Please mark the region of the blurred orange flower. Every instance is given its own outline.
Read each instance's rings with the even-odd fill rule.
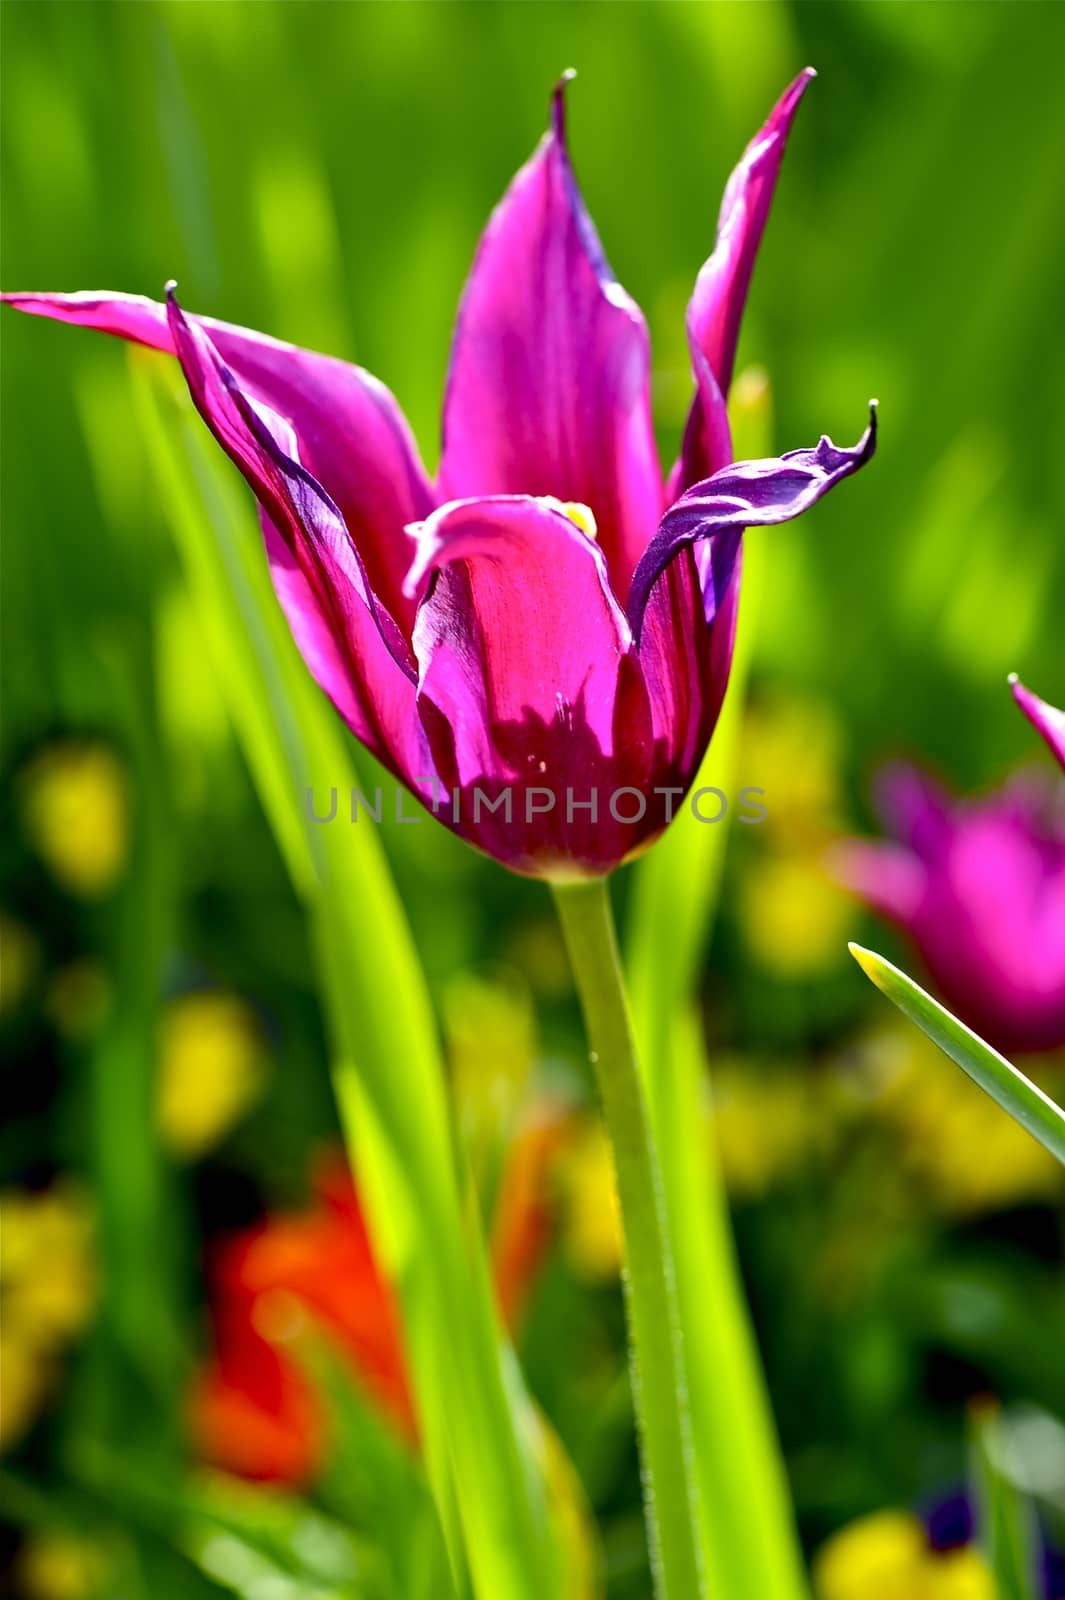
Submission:
[[[342,1153],[329,1151],[316,1162],[312,1172],[313,1204],[303,1212],[273,1215],[219,1244],[207,1264],[214,1343],[211,1358],[193,1382],[189,1410],[191,1431],[199,1452],[216,1466],[251,1479],[296,1484],[312,1479],[328,1449],[327,1419],[322,1401],[300,1365],[295,1348],[300,1333],[312,1326],[326,1332],[375,1407],[416,1449],[417,1432],[397,1302],[376,1261],[359,1196]],[[513,1144],[498,1195],[491,1253],[501,1312],[510,1325],[516,1320],[553,1235],[545,1181],[547,1163],[555,1149],[552,1121],[537,1118]]]

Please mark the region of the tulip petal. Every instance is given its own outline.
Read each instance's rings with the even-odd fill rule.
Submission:
[[[816,448],[791,451],[781,457],[730,464],[686,492],[668,511],[635,571],[626,609],[635,635],[640,641],[647,603],[654,585],[681,549],[701,543],[698,560],[706,619],[710,624],[721,610],[733,584],[744,528],[787,522],[815,504],[826,492],[864,465],[874,454],[876,438],[875,401],[870,408],[870,424],[854,448],[839,448],[823,435]]]
[[[245,395],[233,373],[225,365],[203,326],[186,318],[171,293],[168,309],[170,333],[195,405],[215,437],[251,485],[262,508],[267,549],[278,596],[312,674],[356,732],[376,755],[404,778],[427,771],[425,741],[418,738],[414,713],[415,670],[407,641],[374,592],[338,508],[298,459],[298,442],[289,421]]]
[[[663,491],[650,412],[648,335],[642,313],[614,278],[578,191],[565,146],[562,82],[555,91],[552,126],[495,211],[481,241],[459,310],[445,401],[440,490],[442,500],[497,494],[543,495],[590,506],[617,593],[622,593],[662,513]]]
[[[413,635],[419,666],[419,708],[442,782],[462,797],[462,833],[516,870],[550,876],[556,871],[603,871],[615,866],[643,837],[639,829],[619,823],[607,810],[611,796],[621,785],[642,789],[649,775],[653,741],[647,696],[627,621],[611,591],[601,548],[562,511],[546,501],[518,496],[455,502],[436,511],[419,532],[420,552],[410,580],[424,590]],[[512,817],[472,809],[475,790],[492,799],[511,790]],[[584,802],[593,790],[598,793],[597,815],[567,805]]]
[[[209,333],[209,338],[245,393],[288,419],[300,443],[300,460],[338,506],[377,593],[406,632],[414,618],[402,596],[402,581],[413,553],[404,526],[429,514],[435,499],[404,416],[391,393],[370,374],[346,362],[300,348],[236,326],[204,317],[189,318]],[[175,351],[165,306],[145,297],[91,291],[72,294],[7,294],[1,298],[21,311],[95,329],[170,353]]]
[[[910,762],[890,762],[877,776],[873,792],[876,810],[893,836],[924,862],[935,865],[948,847],[954,830],[955,804],[946,790],[930,775]]]
[[[924,866],[909,850],[898,845],[853,839],[839,842],[828,851],[827,865],[833,877],[842,885],[864,900],[868,905],[903,928],[911,927],[921,907],[927,888],[928,876]]]
[[[731,453],[726,407],[743,309],[759,245],[766,223],[792,119],[814,71],[808,68],[795,79],[775,106],[765,125],[749,144],[727,185],[720,212],[714,249],[698,275],[687,313],[688,335],[696,381],[696,395],[687,421],[681,458],[671,480],[671,498],[716,471],[729,460]]]
[[[932,780],[909,766],[895,766],[878,783],[878,803],[904,844],[846,841],[833,850],[831,860],[836,876],[909,935],[949,1006],[983,1037],[1005,1051],[1053,1049],[1065,1041],[1065,838],[1052,821],[1048,827],[1034,792],[1014,783],[985,800],[956,802]]]
[[[652,589],[644,616],[639,652],[651,704],[656,745],[656,769],[663,783],[686,788],[711,737],[727,688],[737,621],[741,563],[738,557],[712,622],[707,626],[695,552],[686,548],[671,562]]]
[[[1010,679],[1013,697],[1035,729],[1044,739],[1061,766],[1065,771],[1065,710],[1058,709],[1043,701],[1025,687],[1015,676]]]
[[[346,641],[334,633],[332,620],[317,598],[296,557],[264,509],[259,511],[273,586],[299,650],[315,682],[324,691],[346,724],[377,758],[421,796],[427,794],[432,762],[423,732],[414,714],[412,686],[407,670],[397,670],[396,663],[369,611],[355,607],[348,616]]]

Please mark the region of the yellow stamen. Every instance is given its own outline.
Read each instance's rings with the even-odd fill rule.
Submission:
[[[563,502],[551,496],[544,497],[553,508],[560,511],[584,533],[594,541],[597,537],[597,526],[594,514],[588,506],[579,502]]]

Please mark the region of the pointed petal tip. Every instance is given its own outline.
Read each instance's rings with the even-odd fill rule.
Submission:
[[[780,98],[770,120],[770,125],[775,124],[779,132],[781,118],[788,126],[809,85],[818,75],[816,69],[807,65],[788,86]]]
[[[873,397],[869,402],[869,420],[868,429],[870,454],[875,446],[878,429],[878,420],[879,400]]]
[[[853,450],[858,467],[864,465],[875,455],[878,438],[878,400],[872,399],[868,402],[869,420],[866,428]],[[833,452],[837,448],[828,437],[824,435],[824,442]]]
[[[1025,686],[1016,673],[1012,673],[1008,679],[1015,703],[1036,731],[1044,740],[1065,772],[1065,711],[1046,702]]]
[[[1030,710],[1037,710],[1041,704],[1039,699],[1024,683],[1016,672],[1011,672],[1008,678],[1008,683],[1014,700],[1026,713]]]
[[[876,410],[870,407],[870,422],[855,446],[841,449],[825,434],[814,448],[789,451],[781,457],[751,462],[732,462],[687,489],[668,509],[635,569],[629,590],[626,608],[637,644],[641,640],[644,612],[653,586],[681,548],[729,535],[729,571],[736,554],[738,536],[749,528],[788,522],[816,503],[826,492],[870,462],[876,449]]]
[[[577,69],[570,67],[563,70],[558,79],[552,92],[551,111],[551,129],[555,137],[562,143],[565,138],[565,95],[567,87],[577,76]]]
[[[677,482],[681,489],[708,476],[731,456],[726,410],[742,316],[756,260],[793,120],[815,70],[808,65],[788,84],[772,106],[765,121],[750,140],[726,184],[712,252],[699,271],[686,318],[697,383],[696,398],[686,426]]]

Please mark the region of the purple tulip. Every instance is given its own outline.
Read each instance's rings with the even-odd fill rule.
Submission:
[[[1065,823],[1059,810],[1055,821],[1045,788],[1023,776],[982,801],[955,801],[919,769],[902,764],[887,769],[878,784],[878,808],[898,844],[850,841],[836,849],[836,871],[848,885],[911,937],[948,1006],[982,1037],[1005,1052],[1048,1050],[1065,1044]]]
[[[6,295],[21,310],[99,329],[177,355],[198,411],[257,495],[275,589],[310,670],[358,738],[454,830],[518,872],[558,878],[606,873],[660,832],[695,773],[721,709],[733,650],[743,529],[793,518],[873,455],[875,422],[851,450],[827,440],[776,459],[732,464],[726,404],[744,301],[792,117],[812,72],[789,87],[734,172],[725,194],[714,251],[699,275],[687,315],[696,391],[678,463],[664,488],[651,423],[648,334],[641,312],[613,277],[577,188],[565,147],[561,83],[547,134],[488,222],[460,307],[444,403],[442,463],[435,483],[428,478],[397,401],[362,369],[205,317],[185,316],[170,288],[165,306],[137,296],[98,293]]]
[[[1032,724],[1044,739],[1061,766],[1065,771],[1065,711],[1053,707],[1041,700],[1025,687],[1014,675],[1010,680],[1014,699]]]

